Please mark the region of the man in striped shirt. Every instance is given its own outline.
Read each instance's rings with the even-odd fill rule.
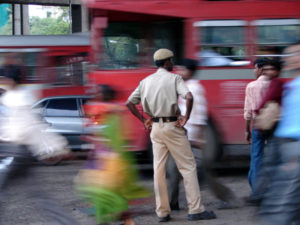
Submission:
[[[256,181],[263,154],[263,150],[265,141],[265,139],[259,132],[259,131],[252,127],[252,133],[250,127],[252,122],[256,116],[255,111],[260,105],[269,86],[270,82],[269,78],[263,74],[263,70],[262,69],[267,60],[265,59],[259,59],[254,62],[255,67],[254,72],[257,79],[249,83],[246,88],[244,110],[244,118],[246,121],[246,129],[245,133],[246,139],[251,145],[251,156],[250,167],[248,175],[248,179],[250,186],[252,190],[252,196],[256,195],[255,194],[255,186],[254,184]]]

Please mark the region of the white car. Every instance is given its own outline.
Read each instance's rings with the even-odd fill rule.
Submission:
[[[49,125],[46,131],[59,133],[66,137],[69,143],[70,149],[75,150],[80,150],[89,149],[89,144],[83,140],[83,136],[87,135],[92,133],[94,127],[86,127],[86,120],[83,105],[92,97],[83,95],[67,95],[65,96],[59,96],[43,98],[35,104],[33,106],[33,112],[39,114],[45,121]]]

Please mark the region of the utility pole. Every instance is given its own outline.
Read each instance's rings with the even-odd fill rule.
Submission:
[[[69,0],[69,21],[70,27],[69,25],[70,33],[71,35],[72,33],[72,2],[71,1],[73,0]]]

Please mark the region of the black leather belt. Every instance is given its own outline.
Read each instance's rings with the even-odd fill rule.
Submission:
[[[177,117],[155,117],[151,119],[153,120],[151,121],[155,122],[159,122],[159,119],[162,118],[163,122],[172,122],[177,121]]]

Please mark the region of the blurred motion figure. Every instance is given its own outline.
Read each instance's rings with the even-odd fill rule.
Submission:
[[[187,135],[192,147],[201,148],[203,143],[203,136],[202,134],[204,126],[206,123],[207,116],[206,111],[206,106],[205,91],[202,85],[196,80],[192,78],[197,68],[197,61],[190,59],[183,59],[183,66],[180,67],[180,71],[178,72],[182,77],[186,85],[193,95],[193,107],[191,112],[190,117],[184,127],[187,131]],[[178,200],[179,196],[179,187],[182,177],[171,154],[170,153],[167,163],[167,169],[166,169],[168,189],[170,205],[171,210],[179,210],[179,204]],[[185,115],[186,113],[186,104],[185,100],[179,97],[178,105],[182,114]],[[198,169],[197,156],[200,156],[194,153],[197,166],[197,171]],[[200,182],[202,178],[198,172],[198,181]]]
[[[239,203],[236,197],[231,190],[217,181],[212,175],[211,167],[214,162],[205,157],[204,148],[205,143],[204,136],[205,127],[207,123],[207,106],[204,87],[199,82],[199,81],[193,78],[197,69],[197,60],[189,59],[183,59],[183,65],[180,69],[179,74],[181,75],[187,86],[193,95],[194,101],[193,108],[191,112],[190,118],[187,122],[184,127],[187,131],[187,135],[193,150],[196,162],[199,183],[206,181],[213,192],[223,202],[219,205],[219,209],[239,207]],[[179,194],[179,187],[182,177],[172,156],[170,154],[167,164],[167,176],[170,206],[172,210],[179,210],[179,204],[178,200]],[[179,107],[182,114],[186,114],[186,104],[185,99],[179,98]]]
[[[279,115],[280,108],[282,95],[283,85],[283,81],[279,77],[281,70],[281,61],[274,59],[268,59],[265,63],[263,67],[263,74],[268,77],[271,82],[261,103],[257,110],[255,110],[257,117],[256,117],[253,125],[260,133],[266,140],[266,144],[262,159],[261,165],[259,170],[257,174],[256,182],[253,184],[255,192],[248,200],[248,204],[249,203],[256,205],[260,204],[263,194],[267,188],[269,184],[271,174],[269,168],[275,163],[274,154],[273,150],[276,144],[273,135],[276,128]]]
[[[48,197],[41,189],[30,170],[33,168],[36,160],[40,160],[57,155],[63,155],[68,153],[66,140],[62,136],[55,134],[48,134],[43,131],[46,125],[34,114],[31,111],[31,107],[35,100],[35,96],[28,90],[26,90],[20,86],[20,79],[17,75],[10,78],[1,78],[1,82],[9,86],[8,90],[5,92],[1,98],[2,103],[5,107],[5,111],[1,126],[1,140],[6,142],[5,149],[1,149],[6,151],[7,157],[2,160],[0,170],[0,193],[1,207],[3,208],[3,202],[6,197],[6,192],[9,187],[17,181],[24,186],[24,191],[30,198],[34,199],[39,208],[49,217],[50,221],[57,224],[70,225],[76,225],[77,223],[72,217],[53,200]],[[3,220],[0,224],[6,224]]]
[[[137,183],[138,179],[138,175],[134,167],[135,162],[133,157],[130,152],[125,149],[126,141],[126,121],[123,116],[125,107],[113,102],[116,93],[109,85],[102,85],[97,87],[95,98],[85,105],[85,111],[89,121],[90,126],[96,125],[96,128],[90,140],[95,146],[89,160],[84,168],[80,172],[76,179],[77,188],[81,196],[86,200],[91,203],[94,209],[94,214],[99,224],[107,224],[116,220],[124,220],[124,225],[133,225],[135,224],[130,215],[129,206],[129,201],[147,197],[149,196],[149,192]]]
[[[21,67],[17,62],[17,58],[16,53],[5,53],[5,60],[4,65],[0,67],[0,76],[10,78],[18,82],[22,82],[21,81],[22,74]]]
[[[300,43],[289,47],[284,51],[284,70],[288,72],[293,78],[284,85],[283,91],[281,113],[281,117],[274,134],[276,144],[274,144],[272,149],[273,161],[274,163],[270,165],[270,184],[263,197],[260,212],[264,224],[281,225],[293,225],[300,224],[300,140],[300,57]]]
[[[248,175],[248,179],[250,186],[252,190],[252,194],[250,196],[255,194],[256,190],[255,190],[254,186],[260,166],[263,155],[263,150],[265,141],[265,137],[256,129],[252,126],[252,133],[250,128],[252,122],[256,116],[255,111],[260,105],[267,90],[269,86],[270,82],[269,78],[263,74],[263,70],[262,69],[267,59],[257,59],[254,63],[254,73],[256,77],[256,80],[249,83],[246,87],[245,95],[244,112],[244,117],[246,124],[245,136],[248,143],[251,143],[251,156],[250,167]]]

